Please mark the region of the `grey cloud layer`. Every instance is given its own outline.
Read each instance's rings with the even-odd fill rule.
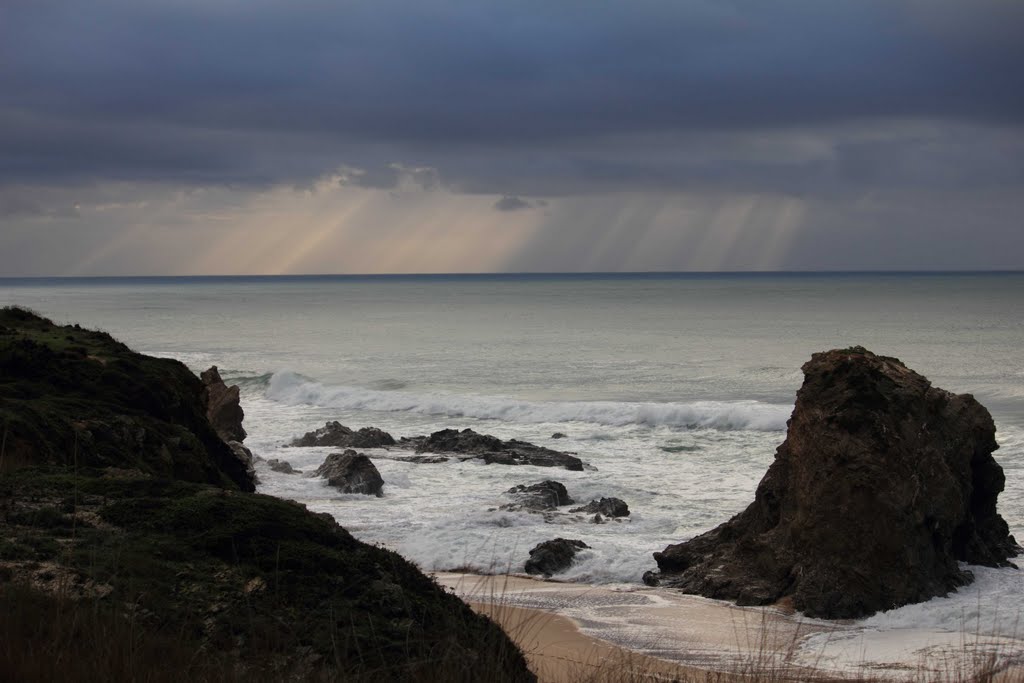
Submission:
[[[1024,4],[998,0],[782,0],[598,3],[587,0],[494,2],[379,0],[372,2],[155,2],[8,0],[0,15],[0,183],[59,183],[129,179],[200,185],[302,184],[344,166],[362,171],[349,179],[365,187],[393,187],[410,169],[459,191],[531,196],[642,189],[710,188],[820,193],[881,183],[942,188],[967,182],[1008,186],[1024,178]],[[880,140],[862,126],[869,121],[936,121],[938,126]],[[805,130],[827,142],[825,150],[805,151]],[[758,152],[765,134],[780,141],[773,155]]]

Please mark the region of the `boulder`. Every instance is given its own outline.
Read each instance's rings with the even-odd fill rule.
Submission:
[[[562,439],[567,438],[567,435],[561,432],[556,432],[551,435],[550,439]]]
[[[316,475],[326,478],[328,485],[338,489],[344,493],[357,493],[382,497],[383,479],[369,457],[350,449],[340,453],[333,453],[328,455],[325,461],[316,471]]]
[[[754,502],[734,518],[707,533],[654,554],[659,571],[644,574],[644,582],[747,605],[773,603],[785,597],[809,617],[854,618],[943,595],[974,579],[958,562],[1002,567],[1020,550],[995,506],[1004,485],[1003,471],[990,454],[997,448],[993,418],[970,394],[956,395],[938,388],[899,361],[856,347],[815,354],[803,367],[804,378],[788,428],[787,437],[757,489]]]
[[[328,421],[324,427],[308,433],[292,441],[289,445],[297,447],[314,447],[312,446],[343,448],[377,448],[395,445],[395,441],[391,435],[384,431],[374,427],[365,427],[355,431],[335,421]]]
[[[570,509],[570,512],[577,513],[583,513],[613,518],[630,516],[630,512],[627,504],[620,499],[613,497],[603,498],[592,500],[586,505]]]
[[[244,412],[240,405],[240,394],[238,385],[227,386],[221,377],[215,365],[200,374],[200,378],[205,388],[205,400],[207,417],[211,425],[225,443],[232,441],[243,442],[247,435],[242,425],[244,417]]]
[[[303,471],[294,469],[290,463],[277,459],[271,459],[267,461],[267,463],[271,470],[277,472],[288,474],[301,474]]]
[[[518,485],[505,492],[512,497],[514,502],[502,505],[499,509],[514,511],[522,510],[536,512],[553,510],[562,505],[571,505],[574,501],[568,494],[564,485],[556,481],[548,480],[530,485]]]
[[[557,538],[539,544],[529,551],[530,558],[525,562],[525,570],[527,574],[550,576],[564,571],[572,565],[576,555],[579,550],[591,548],[581,540]]]
[[[560,467],[574,471],[583,471],[583,462],[573,455],[517,440],[502,441],[495,436],[480,434],[470,429],[459,430],[453,429],[445,429],[428,435],[401,439],[400,445],[413,448],[418,452],[452,453],[470,456],[464,459],[479,458],[487,464],[522,465],[530,465],[546,467]]]

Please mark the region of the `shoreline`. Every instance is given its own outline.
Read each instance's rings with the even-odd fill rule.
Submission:
[[[431,574],[439,584],[467,602],[473,610],[493,618],[520,647],[542,682],[565,683],[611,680],[747,681],[768,680],[987,681],[1013,683],[1024,681],[1024,668],[1020,663],[1020,642],[962,632],[916,644],[922,649],[901,651],[898,647],[870,660],[864,634],[846,622],[811,620],[775,608],[747,608],[663,589],[640,586],[597,586],[541,580],[522,576],[436,572]],[[850,658],[851,649],[861,653]]]
[[[782,670],[822,676],[792,661],[793,651],[803,637],[832,630],[827,624],[812,624],[793,620],[776,611],[745,609],[726,603],[644,586],[597,587],[584,584],[553,582],[519,576],[501,576],[440,572],[432,574],[439,584],[455,593],[475,610],[494,619],[522,649],[541,681],[600,680],[614,671],[618,681],[627,672],[626,680],[705,680],[710,674],[723,681],[743,679],[745,675]],[[583,611],[598,618],[579,618]]]

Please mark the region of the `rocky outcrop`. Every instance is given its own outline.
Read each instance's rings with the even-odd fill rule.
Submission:
[[[136,470],[150,475],[211,484],[247,491],[255,490],[245,465],[216,433],[207,416],[206,390],[201,380],[179,361],[138,354],[106,333],[84,329],[76,325],[59,326],[27,310],[15,308],[0,309],[0,416],[6,436],[0,472],[26,466],[73,465],[95,468],[117,467]]]
[[[557,538],[539,544],[529,551],[530,556],[525,565],[526,574],[549,576],[565,571],[572,565],[579,550],[591,548],[581,540]]]
[[[344,493],[357,493],[367,495],[383,496],[383,479],[371,460],[365,455],[350,449],[340,453],[333,453],[328,455],[325,461],[316,471],[316,475],[327,479],[328,485],[335,488]]]
[[[629,516],[630,512],[627,504],[620,499],[614,497],[602,498],[593,500],[583,506],[570,509],[571,513],[581,513],[601,515],[603,517],[616,518]]]
[[[513,498],[513,502],[500,506],[501,510],[538,512],[554,510],[559,506],[573,504],[573,500],[568,494],[564,485],[556,481],[547,480],[542,482],[530,485],[518,485],[508,490],[506,494]]]
[[[757,489],[754,502],[736,517],[707,533],[654,554],[659,571],[645,573],[644,582],[744,604],[768,604],[787,597],[797,609],[815,618],[855,618],[944,594],[974,579],[958,562],[1003,567],[1020,550],[995,506],[1004,485],[1003,471],[990,454],[997,448],[991,415],[971,396],[944,392],[894,358],[882,357],[856,347],[816,354],[802,367],[805,375],[788,428],[787,437]]]
[[[470,429],[459,430],[445,429],[428,435],[401,439],[400,446],[414,448],[417,452],[448,453],[464,455],[464,459],[477,458],[488,464],[521,465],[530,465],[546,467],[560,467],[574,471],[583,471],[583,464],[580,459],[570,454],[542,447],[526,442],[515,440],[503,441],[494,436],[480,434]]]
[[[240,404],[240,391],[238,385],[227,386],[221,377],[215,365],[200,374],[200,378],[204,386],[205,394],[206,414],[211,425],[224,442],[243,442],[247,435],[242,425],[244,418],[244,412]]]
[[[292,441],[289,446],[301,447],[370,448],[379,448],[395,445],[395,441],[391,435],[384,431],[374,427],[365,427],[355,431],[335,421],[328,421],[324,427],[308,433]]]

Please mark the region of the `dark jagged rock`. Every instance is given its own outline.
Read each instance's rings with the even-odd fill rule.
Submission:
[[[894,358],[882,357],[856,347],[816,354],[802,367],[805,375],[788,428],[787,437],[757,489],[754,502],[744,511],[712,531],[654,554],[660,571],[644,574],[647,584],[675,587],[687,592],[747,604],[768,604],[789,596],[794,607],[812,617],[854,618],[942,595],[973,580],[972,574],[958,567],[958,561],[996,567],[1005,566],[1020,550],[995,506],[1004,485],[1003,471],[990,454],[997,448],[991,415],[970,395],[956,395],[938,388]]]
[[[583,464],[580,459],[570,454],[542,447],[526,442],[515,440],[503,441],[494,436],[480,434],[470,429],[459,430],[445,429],[428,435],[401,439],[400,445],[413,448],[418,452],[447,453],[459,454],[483,460],[486,464],[529,465],[548,467],[560,467],[574,471],[583,471]]]
[[[630,512],[627,504],[620,499],[614,497],[602,498],[591,501],[586,505],[570,509],[570,512],[577,513],[596,514],[613,518],[630,516]]]
[[[240,404],[240,391],[238,386],[227,386],[221,377],[216,366],[213,366],[199,375],[205,389],[207,418],[214,429],[225,442],[243,442],[247,435],[242,425],[244,418],[244,412]]]
[[[384,431],[374,427],[365,427],[355,431],[335,421],[328,421],[324,427],[308,433],[292,441],[289,445],[297,447],[312,447],[363,448],[377,448],[395,445],[395,441],[391,435]]]
[[[344,493],[356,493],[383,497],[383,480],[377,469],[368,457],[350,449],[340,453],[333,453],[328,455],[325,461],[316,471],[316,475],[326,478],[328,485],[338,489]]]
[[[557,538],[539,544],[529,551],[530,557],[525,564],[525,570],[527,574],[550,576],[564,571],[572,565],[579,550],[591,548],[581,540]]]
[[[530,485],[518,485],[505,492],[513,498],[513,502],[500,506],[500,509],[514,511],[522,510],[536,512],[553,510],[560,506],[572,504],[573,500],[568,494],[564,485],[556,481],[548,480]]]
[[[551,435],[550,439],[562,439],[567,438],[567,435],[561,432],[556,432]]]
[[[277,459],[267,460],[267,464],[272,471],[287,474],[301,474],[303,471],[294,469],[290,463]]]

